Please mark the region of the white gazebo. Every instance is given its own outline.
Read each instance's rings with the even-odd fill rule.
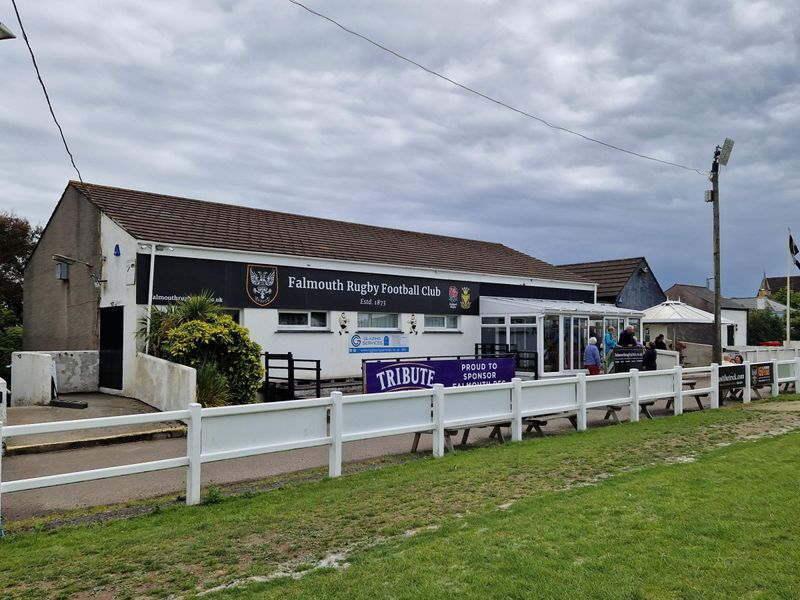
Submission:
[[[714,318],[713,314],[691,306],[680,301],[669,300],[645,310],[642,322],[645,327],[649,326],[651,339],[655,337],[653,325],[658,329],[661,325],[661,331],[667,336],[668,330],[672,332],[671,340],[676,340],[680,330],[680,325],[687,324],[705,324],[714,326]],[[722,326],[734,325],[734,321],[722,317],[721,322]]]

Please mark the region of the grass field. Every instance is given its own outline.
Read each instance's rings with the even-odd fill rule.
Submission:
[[[776,404],[763,404],[755,410],[737,407],[497,446],[358,473],[339,479],[292,485],[266,493],[241,495],[200,507],[154,507],[147,516],[90,525],[69,526],[47,531],[19,531],[0,542],[0,590],[9,598],[76,597],[150,597],[183,596],[238,581],[242,585],[210,595],[215,598],[387,597],[404,598],[460,595],[464,597],[665,598],[800,598],[797,568],[800,557],[800,432],[800,411],[759,410]]]

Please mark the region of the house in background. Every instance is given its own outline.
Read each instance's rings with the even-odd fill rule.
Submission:
[[[786,276],[773,277],[769,277],[765,274],[760,285],[758,292],[758,297],[768,297],[780,290],[786,288],[786,284],[787,280]],[[790,285],[792,292],[800,292],[800,276],[790,276]]]
[[[736,297],[731,299],[742,305],[749,310],[770,310],[777,316],[784,317],[786,312],[786,305],[785,305],[765,296],[761,296],[757,297],[750,297],[742,298]]]
[[[586,263],[563,264],[558,267],[580,276],[584,279],[598,284],[597,302],[612,304],[618,307],[636,310],[642,310],[660,304],[667,299],[665,294],[644,257],[635,257]]]
[[[734,324],[721,324],[721,338],[723,346],[743,346],[747,344],[747,321],[748,309],[737,301],[722,297],[721,302],[721,316],[725,319],[729,319]],[[714,313],[714,292],[705,286],[686,284],[676,284],[665,291],[670,300],[679,300],[691,306],[710,313]],[[693,332],[693,342],[709,344],[713,344],[713,326],[698,325],[698,330]]]

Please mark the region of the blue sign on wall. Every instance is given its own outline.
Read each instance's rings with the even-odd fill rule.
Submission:
[[[362,334],[351,335],[349,353],[380,353],[403,352],[409,352],[409,343],[408,336],[403,334]]]
[[[365,393],[369,393],[430,388],[436,383],[440,383],[447,387],[453,387],[508,382],[515,376],[515,361],[514,357],[500,358],[423,360],[419,361],[379,362],[369,362],[365,363],[364,384]]]

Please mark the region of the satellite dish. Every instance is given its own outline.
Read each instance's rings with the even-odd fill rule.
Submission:
[[[729,160],[732,149],[734,145],[734,139],[726,138],[723,144],[718,160],[720,165],[725,166],[727,165]]]

